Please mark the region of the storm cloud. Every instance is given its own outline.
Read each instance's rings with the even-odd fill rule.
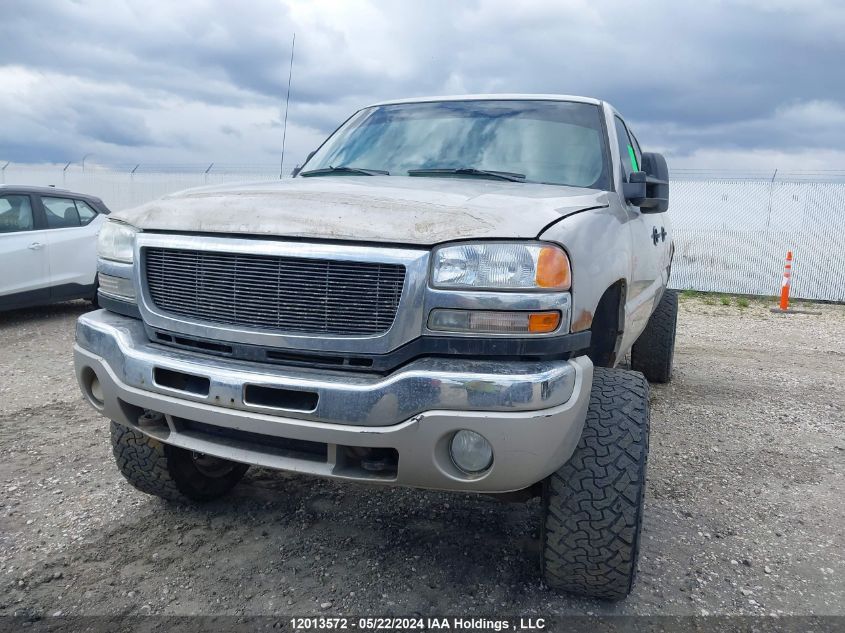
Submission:
[[[630,119],[644,145],[667,152],[676,167],[813,169],[845,167],[845,83],[840,63],[845,56],[845,5],[834,0],[758,0],[632,3],[624,0],[522,0],[393,2],[288,0],[146,2],[41,0],[5,0],[0,29],[0,159],[16,161],[75,161],[92,152],[99,162],[209,162],[270,163],[277,160],[292,34],[296,31],[296,52],[288,133],[289,158],[296,163],[353,110],[382,99],[433,94],[508,92],[583,94],[607,99]]]

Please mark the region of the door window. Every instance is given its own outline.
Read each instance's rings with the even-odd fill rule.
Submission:
[[[620,155],[620,161],[622,166],[624,178],[626,182],[631,173],[635,171],[640,171],[640,158],[633,142],[623,121],[617,116],[615,119],[616,132]]]
[[[642,170],[642,153],[640,145],[634,133],[628,128],[629,136],[633,143],[633,148],[636,158],[637,164],[640,170]]]
[[[85,202],[80,200],[75,200],[76,206],[80,218],[80,222],[82,226],[86,225],[92,221],[98,213]]]
[[[34,230],[34,219],[29,197],[25,195],[8,195],[4,196],[0,196],[0,233],[8,233],[26,231]]]
[[[47,223],[47,227],[52,229],[61,228],[68,228],[84,226],[91,222],[97,214],[88,204],[82,201],[64,198],[48,197],[42,197],[42,202],[44,207]]]

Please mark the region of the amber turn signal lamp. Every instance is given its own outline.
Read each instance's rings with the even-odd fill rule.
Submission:
[[[556,311],[531,312],[519,311],[490,311],[482,310],[478,311],[457,309],[434,309],[430,314],[428,325],[429,329],[439,331],[502,334],[543,334],[555,331],[560,324],[561,318],[560,312]]]
[[[566,253],[557,247],[545,246],[540,251],[537,262],[536,273],[536,283],[538,287],[561,290],[566,290],[570,288],[571,280],[570,262]]]
[[[560,323],[560,312],[553,312],[531,313],[528,318],[528,330],[532,333],[547,333],[555,331]]]

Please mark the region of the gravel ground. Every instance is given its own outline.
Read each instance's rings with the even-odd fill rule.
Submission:
[[[631,598],[619,604],[610,604],[558,596],[539,582],[538,503],[512,504],[465,495],[362,487],[254,469],[226,500],[199,507],[177,506],[138,493],[122,480],[111,460],[107,423],[82,402],[73,377],[71,353],[74,319],[87,308],[79,302],[0,315],[0,614],[299,614],[318,613],[436,615],[461,613],[540,614],[845,614],[845,306],[814,306],[822,315],[774,316],[762,302],[743,309],[697,298],[682,298],[674,382],[652,389],[652,442],[640,576]]]

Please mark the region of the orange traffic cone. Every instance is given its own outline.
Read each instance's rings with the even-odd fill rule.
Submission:
[[[781,290],[780,305],[780,310],[784,311],[788,310],[789,302],[789,296],[791,281],[791,272],[793,256],[792,251],[788,251],[787,254]]]
[[[787,253],[781,289],[781,293],[779,307],[772,307],[771,312],[775,313],[793,315],[799,314],[802,315],[821,315],[821,312],[804,309],[789,309],[789,297],[791,285],[793,253],[789,250]]]

